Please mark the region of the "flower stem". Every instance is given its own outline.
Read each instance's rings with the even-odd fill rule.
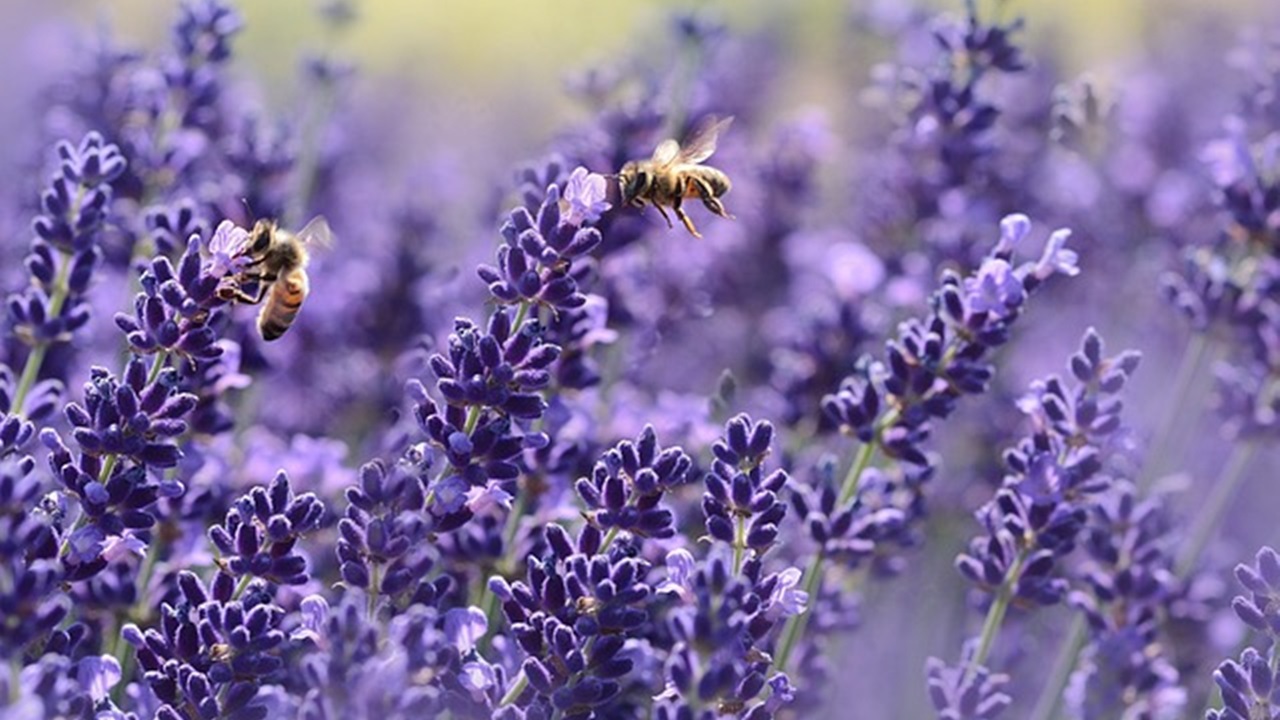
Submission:
[[[878,442],[874,441],[862,444],[844,479],[837,504],[843,505],[856,496],[862,475],[869,466],[875,454]],[[788,660],[807,624],[811,612],[807,610],[790,617],[785,625],[774,660],[774,666],[780,671],[785,672]],[[805,573],[805,590],[809,595],[809,604],[811,609],[816,603],[826,554],[820,549],[814,557]],[[891,411],[884,416],[878,426],[886,427],[896,421],[898,413]]]
[[[469,436],[475,429],[480,418],[481,412],[481,406],[472,406],[468,411],[464,425],[463,432]]]
[[[142,618],[150,606],[146,592],[159,558],[159,535],[154,533],[136,581],[139,599],[127,612],[126,619]],[[121,667],[121,680],[112,691],[112,698],[118,705],[123,699],[124,693],[133,671],[133,664],[135,660],[135,651],[132,645],[123,641],[118,627],[115,634],[111,639],[112,644],[110,654],[116,657]]]
[[[745,517],[739,514],[736,518],[736,524],[733,551],[733,572],[735,576],[741,573],[744,550],[746,543],[746,532]]]
[[[8,700],[8,705],[16,705],[20,695],[21,687],[20,678],[23,665],[21,653],[14,653],[9,663],[10,674]]]
[[[381,582],[381,574],[382,568],[380,563],[374,562],[372,564],[369,593],[368,592],[367,611],[369,619],[374,619],[377,610],[378,598],[378,589]]]
[[[146,380],[147,385],[153,384],[158,378],[161,372],[168,362],[169,356],[169,351],[163,349],[156,354]]]
[[[1074,618],[1066,636],[1063,640],[1053,664],[1050,676],[1038,698],[1029,720],[1051,720],[1058,707],[1075,665],[1077,657],[1084,645],[1087,626],[1083,615],[1077,613]]]
[[[615,526],[610,528],[603,538],[599,552],[599,554],[603,554],[611,545],[616,538],[619,531],[618,527]]]
[[[811,613],[810,609],[806,610],[790,617],[784,627],[782,636],[774,660],[775,668],[783,672],[798,640],[804,631]],[[815,604],[820,583],[822,566],[825,559],[825,552],[818,550],[805,573],[805,590],[808,594],[810,608]]]
[[[500,700],[499,707],[503,707],[511,704],[515,702],[528,685],[528,680],[525,674],[521,671],[509,690]]]
[[[1174,436],[1179,428],[1178,420],[1183,417],[1187,401],[1211,344],[1208,332],[1195,332],[1185,347],[1175,376],[1168,406],[1164,409],[1159,426],[1150,446],[1145,463],[1136,485],[1141,496],[1147,494],[1153,482],[1168,465],[1169,453],[1173,445]]]
[[[1031,550],[1024,546],[1015,558],[989,609],[984,623],[977,650],[965,672],[966,679],[971,678],[978,668],[985,663],[1001,627],[1011,601],[1025,561]]]
[[[528,301],[522,301],[519,306],[516,315],[512,324],[513,334],[519,331],[525,320],[532,304]]]
[[[856,497],[861,478],[874,456],[878,444],[874,440],[862,445],[843,482],[837,505],[843,505]],[[892,421],[880,424],[885,428],[896,420],[896,412]]]
[[[509,555],[519,528],[519,523],[526,506],[526,493],[517,490],[517,498],[508,516],[503,536],[504,540],[503,546]],[[482,582],[481,599],[480,607],[486,617],[489,629],[493,629],[497,627],[498,613],[500,605],[496,596],[489,588],[487,582]],[[486,633],[485,637],[481,639],[481,650],[488,650],[492,637],[492,633]]]
[[[1224,471],[1215,484],[1199,515],[1195,519],[1189,537],[1175,563],[1175,572],[1178,577],[1185,579],[1196,566],[1202,553],[1216,533],[1226,511],[1229,507],[1246,475],[1246,469],[1256,450],[1256,444],[1250,441],[1244,441],[1236,444],[1227,461]]]
[[[25,417],[24,404],[39,375],[40,370],[50,345],[49,341],[38,341],[33,347],[26,360],[12,403],[12,410],[18,417]],[[69,295],[69,277],[72,255],[62,250],[58,250],[60,265],[52,287],[48,317],[51,319],[58,318]]]
[[[233,594],[231,599],[234,601],[239,599],[247,588],[252,579],[252,575],[247,574],[242,577],[234,589]]]

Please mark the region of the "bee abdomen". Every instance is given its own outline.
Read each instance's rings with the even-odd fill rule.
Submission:
[[[698,167],[691,173],[684,186],[682,196],[688,198],[698,198],[719,197],[728,193],[731,188],[731,183],[727,175],[717,169],[709,167]]]
[[[305,299],[309,289],[309,282],[305,272],[300,269],[293,272],[272,286],[269,296],[260,314],[258,323],[261,336],[267,341],[275,340],[284,334],[292,325]]]

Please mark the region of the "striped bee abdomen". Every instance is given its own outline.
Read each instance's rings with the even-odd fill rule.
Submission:
[[[294,321],[309,291],[309,279],[304,269],[297,268],[282,277],[272,285],[265,303],[259,315],[258,324],[260,332],[264,340],[271,341],[277,339],[287,331]]]

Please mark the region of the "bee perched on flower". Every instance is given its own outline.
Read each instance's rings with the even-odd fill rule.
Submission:
[[[210,244],[210,271],[220,277],[219,298],[256,304],[264,303],[258,318],[258,327],[263,339],[269,341],[277,339],[290,328],[310,291],[309,277],[306,272],[311,249],[329,247],[332,242],[332,233],[324,217],[315,217],[296,233],[283,230],[273,220],[260,220],[248,231],[225,222],[220,224]],[[250,287],[254,292],[245,292],[244,287]]]

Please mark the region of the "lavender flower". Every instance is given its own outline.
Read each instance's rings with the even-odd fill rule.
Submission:
[[[118,313],[115,323],[126,335],[134,354],[145,355],[161,352],[172,353],[185,358],[192,367],[199,361],[211,361],[221,354],[222,348],[216,344],[217,336],[209,324],[212,309],[225,303],[217,293],[220,278],[216,264],[202,271],[197,241],[193,237],[188,243],[176,273],[166,258],[158,257],[141,277],[143,291],[136,299],[134,318]]]
[[[281,585],[303,585],[310,579],[306,572],[306,558],[293,550],[301,538],[318,527],[324,511],[323,505],[313,493],[295,495],[287,475],[281,471],[268,488],[256,487],[236,502],[221,525],[214,526],[209,532],[210,539],[221,554],[218,563],[220,569],[238,579],[256,577]]]
[[[573,261],[588,254],[601,243],[599,230],[580,226],[590,213],[598,216],[598,204],[603,200],[584,194],[592,192],[584,187],[588,179],[582,178],[577,185],[565,190],[575,193],[564,201],[571,214],[562,216],[560,189],[555,185],[550,186],[535,218],[527,209],[516,208],[501,229],[506,243],[498,251],[498,267],[483,265],[478,269],[479,276],[487,283],[494,298],[503,303],[530,303],[556,310],[577,308],[586,301],[578,287],[579,281],[572,267]],[[603,178],[595,176],[600,184]]]
[[[1274,717],[1274,690],[1277,681],[1276,672],[1268,663],[1263,654],[1253,647],[1247,647],[1242,653],[1238,662],[1228,659],[1219,665],[1213,676],[1221,692],[1223,706],[1221,710],[1212,710],[1205,716],[1210,720],[1243,720],[1256,717]],[[1232,599],[1232,607],[1238,618],[1248,626],[1266,636],[1266,646],[1273,648],[1279,632],[1280,624],[1275,617],[1275,598],[1280,596],[1280,555],[1270,547],[1263,547],[1258,552],[1253,566],[1241,564],[1235,567],[1236,578],[1249,594]]]
[[[601,534],[591,525],[586,526],[574,545],[560,526],[552,525],[546,529],[552,556],[546,563],[531,557],[526,580],[509,585],[499,577],[490,580],[490,589],[499,598],[516,642],[527,656],[521,668],[529,687],[513,699],[521,707],[553,708],[568,715],[584,714],[609,702],[622,691],[618,679],[632,670],[632,660],[618,655],[627,636],[639,633],[649,618],[644,606],[654,591],[644,580],[650,569],[645,561],[616,554],[601,554]]]
[[[964,660],[956,667],[950,667],[935,658],[931,658],[926,668],[930,698],[941,720],[988,720],[999,717],[1012,701],[1011,697],[1003,692],[1003,688],[1009,681],[1009,675],[993,674],[984,667],[973,668],[969,660]]]
[[[763,462],[770,452],[774,432],[772,424],[766,421],[755,422],[747,415],[733,417],[726,425],[724,438],[712,445],[716,459],[705,479],[707,490],[701,501],[709,537],[731,545],[735,555],[734,572],[741,566],[741,554],[749,548],[757,556],[763,556],[777,539],[779,525],[786,514],[786,505],[778,498],[790,478],[781,468],[765,476]]]
[[[145,670],[147,682],[162,704],[156,716],[173,719],[188,717],[187,707],[195,710],[202,717],[264,717],[267,709],[255,699],[261,682],[277,674],[283,665],[277,652],[287,637],[279,626],[284,617],[283,609],[271,603],[268,594],[252,590],[240,601],[231,576],[220,572],[208,587],[190,572],[178,576],[181,598],[179,605],[163,604],[161,630],[141,630],[135,625],[126,625],[121,635],[136,649],[139,665]]]
[[[592,524],[611,533],[622,530],[644,537],[666,538],[675,535],[674,512],[660,504],[664,495],[674,491],[688,479],[694,461],[679,447],[662,449],[652,427],[647,425],[635,442],[623,441],[605,453],[596,464],[590,477],[578,479],[575,488],[583,501],[591,510],[587,516]]]
[[[40,204],[41,212],[32,223],[36,236],[24,264],[32,279],[31,286],[21,293],[8,296],[8,313],[15,335],[31,348],[18,387],[9,402],[20,415],[28,411],[27,402],[31,402],[31,410],[49,410],[49,405],[34,398],[48,397],[51,389],[47,386],[34,396],[30,395],[47,351],[54,343],[65,343],[90,320],[90,312],[85,297],[102,256],[99,246],[113,192],[112,183],[125,171],[126,162],[115,145],[106,143],[100,134],[90,132],[76,146],[64,141],[57,146],[60,166],[41,195]]]
[[[976,513],[986,533],[972,541],[968,552],[957,557],[956,566],[965,577],[993,596],[981,636],[956,680],[947,680],[945,666],[934,661],[929,668],[931,688],[952,688],[940,695],[934,689],[935,705],[941,717],[956,716],[956,698],[968,694],[965,712],[988,718],[978,708],[988,691],[967,684],[983,669],[1009,605],[1052,605],[1064,600],[1069,585],[1059,564],[1074,548],[1086,525],[1090,498],[1111,488],[1112,479],[1105,474],[1108,453],[1116,451],[1116,438],[1121,433],[1119,393],[1124,389],[1141,356],[1131,350],[1112,358],[1103,358],[1101,338],[1091,329],[1086,332],[1079,352],[1071,356],[1069,366],[1079,386],[1070,391],[1057,376],[1033,384],[1032,394],[1021,405],[1034,421],[1035,433],[1004,454],[1009,470],[994,498]],[[1100,649],[1109,639],[1094,646]]]
[[[434,563],[430,555],[417,547],[427,539],[432,527],[425,512],[426,500],[423,480],[407,457],[389,468],[379,463],[369,463],[360,470],[360,487],[347,488],[346,496],[350,505],[338,526],[340,537],[337,547],[343,581],[373,594],[391,597],[412,593],[412,602],[430,605],[450,587],[450,580],[446,575],[431,583],[424,580]]]

